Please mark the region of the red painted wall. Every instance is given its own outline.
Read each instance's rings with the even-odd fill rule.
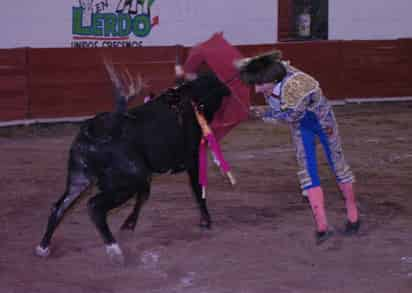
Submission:
[[[247,55],[264,52],[276,48],[282,50],[284,59],[290,60],[291,64],[303,70],[318,79],[325,94],[330,99],[380,97],[391,97],[412,96],[412,77],[410,73],[412,58],[412,39],[401,39],[399,40],[367,41],[324,41],[302,42],[287,42],[274,45],[246,46],[241,47],[242,52]]]
[[[27,49],[14,49],[10,50],[0,50],[0,121],[22,119],[26,118],[29,101],[28,96],[28,86],[27,81],[28,77],[27,70]]]
[[[159,47],[87,49],[64,48],[46,49],[35,49],[29,48],[0,50],[0,121],[39,118],[53,118],[90,115],[112,109],[112,87],[101,61],[102,54],[108,56],[119,70],[126,65],[132,74],[141,73],[147,85],[141,94],[158,93],[174,83],[174,66],[177,54],[183,60],[189,48],[172,46],[170,47]],[[285,59],[289,59],[293,64],[317,78],[320,82],[325,94],[331,99],[362,97],[389,97],[412,96],[412,76],[409,71],[412,66],[412,39],[402,39],[398,40],[372,41],[334,41],[288,42],[271,45],[250,45],[238,47],[246,57],[277,48],[283,51]],[[254,96],[253,104],[263,104],[262,97]],[[141,103],[141,99],[134,101],[134,105]]]
[[[78,49],[72,48],[50,49],[28,49],[29,60],[28,69],[30,75],[28,87],[29,88],[31,105],[30,112],[30,118],[45,118],[71,116],[83,116],[105,111],[110,111],[113,107],[113,89],[102,62],[103,55],[114,64],[115,68],[120,70],[127,67],[132,75],[141,74],[146,84],[142,94],[146,94],[152,91],[156,92],[173,85],[174,67],[177,52],[182,55],[182,49],[174,47],[146,47],[142,48],[102,49]],[[133,101],[137,103],[142,101]]]

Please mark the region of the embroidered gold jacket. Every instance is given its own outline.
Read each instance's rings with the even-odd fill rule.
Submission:
[[[270,120],[274,119],[292,123],[296,123],[304,116],[306,111],[310,111],[315,112],[320,121],[329,112],[330,106],[323,94],[318,82],[318,81],[311,76],[292,66],[288,62],[283,62],[287,70],[287,76],[281,81],[280,92],[280,100],[272,96],[266,97],[266,100],[270,107],[270,108],[264,115],[263,120]]]

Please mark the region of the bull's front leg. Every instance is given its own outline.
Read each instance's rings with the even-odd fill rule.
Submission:
[[[187,169],[189,177],[193,195],[194,196],[200,210],[200,217],[201,215],[200,223],[200,227],[210,229],[212,221],[208,210],[207,205],[206,198],[202,198],[202,189],[199,183],[199,173],[198,160],[198,156],[196,156],[195,163],[192,163],[190,167]]]
[[[140,211],[144,203],[146,202],[150,195],[151,181],[151,176],[148,176],[147,180],[146,180],[145,184],[142,184],[142,186],[141,191],[137,192],[136,196],[135,194],[136,199],[134,207],[132,211],[121,226],[121,230],[134,230],[140,213]]]

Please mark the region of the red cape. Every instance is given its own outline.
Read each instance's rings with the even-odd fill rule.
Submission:
[[[215,115],[211,125],[217,140],[223,138],[228,132],[242,121],[248,118],[250,102],[250,88],[240,80],[237,70],[234,66],[234,61],[243,58],[243,57],[237,49],[224,39],[222,33],[215,33],[210,39],[195,46],[191,49],[184,65],[184,71],[188,73],[196,73],[198,69],[204,62],[217,76],[217,77],[229,87],[231,91],[231,95],[223,98],[221,109]]]

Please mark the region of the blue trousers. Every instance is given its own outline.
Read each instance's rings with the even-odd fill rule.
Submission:
[[[345,161],[335,118],[332,110],[321,122],[314,112],[308,111],[292,130],[292,134],[296,149],[296,152],[299,169],[298,175],[301,187],[304,190],[321,185],[318,170],[318,164],[316,147],[318,139],[322,146],[328,162],[329,166],[335,175],[338,183],[353,182],[354,178],[349,166]]]

